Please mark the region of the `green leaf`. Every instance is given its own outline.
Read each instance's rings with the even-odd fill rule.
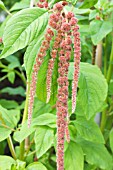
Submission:
[[[77,143],[71,141],[69,144],[67,149],[66,149],[64,161],[65,163],[65,170],[76,170],[74,169],[79,170],[83,170],[84,161],[84,157],[82,149]]]
[[[82,8],[90,8],[94,6],[98,1],[99,0],[92,0],[94,1],[88,0],[84,0],[83,4],[79,7]]]
[[[36,130],[35,134],[35,138],[34,138],[35,140],[36,154],[39,159],[53,144],[54,140],[54,131],[46,126],[42,126],[44,127],[38,127]]]
[[[32,41],[29,45],[25,53],[24,58],[24,62],[27,75],[27,79],[30,80],[31,78],[32,73],[33,69],[33,66],[35,62],[35,58],[37,57],[37,54],[40,48],[41,43],[43,39],[43,36],[40,36],[40,38],[39,36],[37,40],[37,38]]]
[[[37,96],[38,99],[44,102],[46,102],[47,93],[46,90],[46,81],[47,73],[48,65],[48,61],[50,57],[48,54],[45,58],[45,59],[39,71],[38,76],[37,88],[36,92]],[[58,59],[56,59],[53,72],[52,79],[51,91],[51,95],[50,102],[48,102],[52,105],[56,103],[57,97],[57,84],[58,70],[57,72],[58,68]]]
[[[1,106],[7,109],[11,109],[16,108],[18,107],[18,103],[17,102],[13,100],[9,100],[1,99],[0,101],[0,105],[3,105]]]
[[[92,120],[87,120],[86,118],[82,117],[77,117],[76,121],[74,123],[77,130],[80,135],[81,136],[85,139],[93,142],[101,143],[105,143],[103,136],[97,124]]]
[[[26,170],[37,170],[35,169],[40,170],[47,170],[47,169],[43,164],[39,162],[34,162],[36,163],[33,163],[27,166]]]
[[[54,128],[56,128],[56,116],[52,114],[48,113],[44,113],[46,114],[41,115],[36,118],[33,118],[31,124],[30,128],[28,130],[28,124],[27,120],[20,128],[19,131],[14,132],[14,136],[13,136],[15,140],[21,143],[22,141],[32,133],[34,132],[38,125],[39,126],[44,126],[44,125]]]
[[[50,104],[47,104],[37,99],[37,97],[35,97],[34,105],[33,114],[33,118],[37,118],[40,114],[41,115],[45,113],[50,113],[52,110],[52,108]]]
[[[20,116],[20,111],[18,110],[8,110],[4,108],[0,105],[0,118],[1,116],[5,124],[12,128],[14,128],[17,124],[19,120]]]
[[[7,11],[7,10],[3,2],[0,0],[0,8],[6,11]]]
[[[48,17],[47,12],[47,10],[36,7],[32,8],[24,9],[20,11],[15,14],[9,19],[7,23],[4,31],[3,40],[4,48],[1,55],[0,56],[2,58],[4,58],[12,54],[20,49],[21,49],[27,46],[30,42],[34,40],[34,38],[41,34],[45,28],[47,24]]]
[[[17,159],[16,162],[16,169],[21,170],[25,170],[26,162],[24,162],[22,161]]]
[[[14,88],[9,87],[3,88],[0,92],[3,93],[8,93],[10,95],[20,95],[24,97],[25,97],[25,90],[22,86],[18,86],[20,87]]]
[[[77,144],[78,142],[81,146],[83,150],[85,155],[86,155],[86,160],[89,164],[94,165],[95,165],[100,168],[103,169],[107,170],[109,170],[107,169],[112,170],[113,164],[111,155],[109,153],[106,148],[103,144],[99,144],[92,142],[86,141],[80,138],[78,139],[77,140]]]
[[[48,113],[45,113],[41,115],[34,119],[33,120],[32,122],[33,126],[37,126],[46,125],[53,128],[56,128],[56,115]]]
[[[110,147],[113,153],[113,129],[112,129],[109,134],[109,137]]]
[[[107,92],[108,88],[106,80],[102,74],[100,70],[97,66],[92,66],[91,64],[85,63],[81,63],[80,66],[80,70],[79,85],[78,83],[79,89],[78,96],[78,100],[81,106],[83,111],[82,112],[85,116],[86,114],[87,119],[89,119],[93,116],[95,115],[102,105],[106,98],[107,94]],[[73,63],[70,63],[69,73],[68,76],[69,80],[72,80],[73,78],[73,72],[74,68]]]
[[[12,131],[9,129],[2,126],[0,122],[0,142],[6,139],[7,138],[8,138]]]
[[[76,4],[77,0],[65,0],[68,2],[74,5]]]
[[[12,71],[7,74],[9,82],[10,81],[13,85],[14,83],[15,77],[15,73],[16,72]]]
[[[22,1],[15,3],[11,9],[10,10],[10,11],[14,11],[22,9],[27,8],[30,6],[30,1],[28,0],[22,0]]]
[[[90,32],[92,41],[94,45],[97,45],[105,36],[106,38],[106,35],[110,33],[112,30],[112,23],[109,21],[95,20],[93,20],[90,24]]]
[[[89,20],[91,20],[97,16],[98,15],[100,14],[96,12],[98,11],[96,10],[91,10],[89,16]]]
[[[31,134],[35,131],[36,128],[31,125],[29,129],[28,127],[28,123],[26,121],[22,126],[21,128],[20,126],[19,132],[17,129],[16,133],[15,131],[13,137],[15,141],[18,141],[20,143]]]
[[[0,156],[0,170],[7,170],[11,169],[11,165],[14,164],[15,164],[15,160],[12,158],[8,156]]]

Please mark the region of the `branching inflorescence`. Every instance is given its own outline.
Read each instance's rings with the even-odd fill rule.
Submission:
[[[77,20],[72,12],[67,12],[66,14],[63,10],[64,6],[68,4],[67,2],[64,2],[55,4],[53,9],[53,13],[50,16],[49,22],[49,26],[46,31],[45,38],[43,41],[38,54],[37,55],[33,70],[31,83],[30,88],[29,106],[28,111],[28,126],[30,126],[34,100],[37,79],[37,75],[41,65],[43,62],[44,58],[46,55],[46,51],[49,49],[51,40],[52,40],[53,36],[55,37],[51,52],[51,58],[49,59],[47,75],[46,83],[47,89],[47,98],[46,102],[48,103],[50,99],[51,95],[51,85],[54,66],[55,60],[58,57],[59,60],[58,69],[59,76],[57,80],[58,84],[58,93],[57,97],[58,97],[56,104],[57,114],[57,170],[64,170],[64,140],[66,135],[66,138],[67,142],[70,142],[70,137],[68,127],[69,120],[68,109],[68,85],[69,87],[68,77],[69,63],[72,51],[74,50],[74,72],[72,86],[72,113],[74,113],[76,106],[76,98],[78,82],[79,73],[80,57],[80,33],[78,32],[79,28],[77,24]],[[44,6],[47,1],[41,0],[38,4],[39,7],[43,8],[47,8],[48,6],[49,5]]]

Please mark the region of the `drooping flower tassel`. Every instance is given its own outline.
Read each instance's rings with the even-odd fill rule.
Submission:
[[[59,11],[55,8],[54,13],[50,15],[50,19],[49,24],[51,27],[57,31],[55,41],[54,39],[53,49],[52,47],[51,58],[53,58],[49,60],[47,75],[46,83],[47,91],[47,98],[46,103],[48,103],[50,99],[51,93],[51,89],[52,75],[54,67],[56,56],[57,58],[57,52],[60,45],[61,39],[61,33],[60,29],[61,25],[61,18],[63,18],[59,15]]]
[[[46,51],[47,51],[50,45],[50,42],[53,36],[54,36],[54,32],[49,28],[48,28],[45,35],[45,40],[43,41],[38,54],[37,55],[35,63],[33,67],[32,78],[31,77],[30,90],[29,100],[28,109],[28,127],[30,127],[32,115],[33,109],[34,100],[36,89],[37,78],[38,72],[40,68],[40,67],[42,64],[43,60],[46,55]]]
[[[72,18],[70,22],[71,22],[72,26],[74,26],[73,28],[74,44],[74,72],[72,86],[72,113],[76,112],[75,111],[76,105],[76,97],[77,93],[78,81],[79,76],[80,64],[80,60],[81,52],[80,54],[81,49],[80,44],[80,33],[78,32],[79,28],[79,27],[76,23],[77,23],[77,19],[76,18]],[[74,25],[75,24],[75,27]]]
[[[68,114],[68,84],[69,86],[68,79],[68,74],[69,64],[71,53],[71,46],[72,42],[71,37],[71,27],[67,20],[66,21],[65,14],[63,13],[64,18],[62,20],[62,24],[61,28],[62,34],[62,40],[60,45],[59,60],[59,66],[58,73],[59,71],[58,86],[59,86],[58,91],[57,109],[57,170],[64,170],[64,141],[65,133],[68,141],[69,142],[70,140],[68,128],[67,116]]]

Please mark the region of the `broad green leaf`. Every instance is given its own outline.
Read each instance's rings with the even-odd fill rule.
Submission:
[[[48,17],[47,12],[47,10],[36,7],[32,8],[24,9],[20,11],[15,14],[9,19],[7,23],[4,31],[3,40],[4,48],[1,55],[0,56],[2,58],[4,58],[23,48],[30,44],[31,41],[33,41],[33,39],[42,33],[45,28],[47,24]]]
[[[40,170],[47,170],[47,169],[43,164],[39,162],[34,162],[36,163],[33,163],[27,166],[26,170],[37,170],[35,169]]]
[[[46,125],[50,127],[53,126],[51,127],[56,128],[56,115],[48,113],[45,113],[41,115],[34,119],[33,120],[32,122],[33,126],[37,126]]]
[[[19,132],[17,129],[16,133],[15,131],[13,137],[15,141],[18,141],[20,143],[31,134],[35,131],[36,128],[31,125],[29,129],[28,127],[28,123],[26,122],[21,126]]]
[[[35,62],[35,58],[37,57],[37,54],[40,48],[41,43],[43,39],[42,35],[40,38],[39,36],[37,40],[37,38],[32,41],[29,45],[25,53],[24,58],[24,62],[27,75],[28,82],[31,78],[32,73],[33,69],[33,66]]]
[[[14,83],[15,77],[15,73],[16,72],[12,71],[7,74],[9,82],[10,81],[13,85]]]
[[[0,105],[0,118],[1,116],[3,120],[6,125],[12,128],[14,128],[17,124],[19,120],[20,111],[18,110],[8,110],[4,108]]]
[[[109,137],[110,147],[113,153],[113,128],[110,132]]]
[[[0,92],[1,93],[8,93],[10,95],[20,95],[24,97],[25,97],[25,90],[22,86],[18,86],[20,87],[14,88],[9,87],[3,88]]]
[[[6,11],[7,11],[7,10],[3,2],[0,0],[0,8]]]
[[[86,118],[82,117],[77,117],[76,121],[74,123],[77,130],[77,131],[80,135],[81,136],[85,139],[89,141],[100,143],[105,143],[103,136],[97,124],[92,120],[87,120]]]
[[[30,0],[21,0],[21,1],[14,4],[13,6],[10,10],[10,11],[14,11],[22,9],[27,8],[30,6]]]
[[[81,139],[77,139],[77,144],[78,142],[81,146],[85,155],[86,155],[86,160],[89,164],[94,165],[95,165],[100,168],[104,170],[112,170],[113,165],[113,161],[111,156],[104,145],[103,144],[99,144],[92,142],[87,141],[80,138]]]
[[[92,66],[91,64],[85,63],[81,63],[80,66],[80,70],[79,85],[78,83],[79,89],[78,96],[78,100],[82,108],[84,114],[86,115],[87,119],[89,119],[93,116],[95,115],[102,105],[106,98],[107,94],[107,92],[108,88],[107,83],[99,68],[96,66]],[[68,76],[69,80],[72,80],[73,76],[73,72],[74,66],[73,68],[73,63],[70,63],[69,73]]]
[[[48,54],[45,58],[45,59],[39,71],[38,75],[37,88],[36,92],[37,96],[38,99],[44,102],[46,102],[47,93],[46,90],[46,81],[47,73],[48,65],[48,61],[50,57]],[[56,103],[57,95],[56,96],[57,92],[57,84],[58,70],[57,72],[58,68],[58,59],[56,59],[53,72],[52,78],[51,93],[50,104],[53,105]]]
[[[90,31],[92,42],[95,44],[93,45],[97,45],[105,36],[106,38],[106,35],[110,33],[112,30],[112,23],[109,21],[95,20],[93,20],[90,24]]]
[[[65,163],[65,170],[76,170],[74,169],[79,170],[83,170],[84,162],[84,157],[82,149],[77,143],[71,141],[69,144],[67,149],[66,149],[64,161]]]
[[[47,104],[37,99],[37,97],[35,97],[34,105],[33,114],[33,118],[37,118],[40,114],[41,115],[45,113],[50,113],[52,110],[52,108],[50,104]]]
[[[7,109],[11,109],[16,108],[18,107],[18,103],[17,102],[13,100],[9,100],[1,99],[0,101],[0,105],[3,105],[1,106]]]
[[[34,132],[38,125],[39,126],[43,126],[45,125],[49,127],[56,128],[56,116],[52,114],[48,113],[44,113],[46,114],[39,115],[37,118],[33,118],[31,124],[30,128],[28,128],[28,124],[27,120],[20,128],[19,131],[14,132],[14,139],[19,142],[21,143],[24,139]]]
[[[7,138],[8,138],[12,131],[9,129],[3,126],[2,125],[0,122],[0,142],[6,139]]]
[[[83,4],[79,7],[82,8],[90,8],[94,6],[98,1],[99,0],[92,0],[94,1],[88,0],[84,0]]]
[[[36,154],[39,159],[53,144],[54,140],[54,131],[46,126],[42,126],[44,127],[39,127],[37,128],[35,133],[35,137],[34,140],[35,138],[35,142]]]
[[[14,164],[16,164],[15,160],[12,158],[8,156],[0,156],[0,170],[7,170],[11,169],[11,165]]]

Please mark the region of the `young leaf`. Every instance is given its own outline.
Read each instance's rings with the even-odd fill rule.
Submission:
[[[84,162],[84,157],[82,149],[77,143],[71,141],[69,144],[67,149],[66,149],[64,161],[65,163],[65,170],[76,170],[74,169],[79,170],[83,170]]]
[[[83,150],[85,155],[86,155],[86,160],[89,164],[94,165],[95,165],[100,168],[102,169],[111,170],[112,170],[113,164],[111,155],[109,153],[103,144],[99,144],[92,142],[87,141],[80,138],[78,138],[77,140],[77,144],[78,142],[81,146]]]
[[[2,170],[6,170],[11,169],[11,165],[16,164],[15,160],[12,158],[8,156],[0,156],[0,169]]]
[[[83,112],[86,116],[88,120],[89,119],[97,113],[98,109],[100,109],[101,106],[105,100],[107,95],[107,92],[108,88],[106,80],[102,74],[100,70],[97,66],[92,66],[91,64],[85,63],[81,63],[80,66],[80,70],[79,85],[78,100],[80,104],[83,109],[83,110],[82,114]],[[69,73],[68,76],[69,80],[72,80],[73,76],[73,72],[74,66],[73,68],[73,63],[70,63]]]
[[[15,72],[12,71],[7,74],[8,78],[9,81],[13,84],[14,84],[15,76]]]
[[[47,169],[43,164],[39,162],[34,162],[36,163],[31,163],[31,164],[27,166],[26,170],[33,170],[37,169],[38,170],[47,170]]]
[[[106,35],[110,33],[112,30],[112,22],[108,21],[97,20],[93,20],[90,24],[90,32],[92,41],[94,45],[97,45],[105,36],[106,38]]]
[[[20,11],[15,14],[9,19],[7,23],[4,31],[3,40],[4,48],[1,55],[0,56],[2,58],[4,58],[12,54],[20,49],[24,48],[25,47],[36,37],[42,33],[45,28],[47,24],[48,17],[47,12],[47,10],[36,7],[33,8],[25,9],[24,9]]]
[[[74,5],[76,4],[77,0],[65,0],[68,2]]]
[[[81,136],[85,139],[93,142],[101,143],[105,143],[103,136],[97,124],[92,120],[87,120],[86,118],[82,117],[77,117],[77,118],[74,124],[75,124],[75,126],[77,130],[80,135]]]
[[[36,154],[39,159],[52,145],[54,140],[54,131],[51,129],[45,126],[41,127],[39,127],[37,128],[35,133],[35,137],[34,140],[35,138],[35,142]]]

